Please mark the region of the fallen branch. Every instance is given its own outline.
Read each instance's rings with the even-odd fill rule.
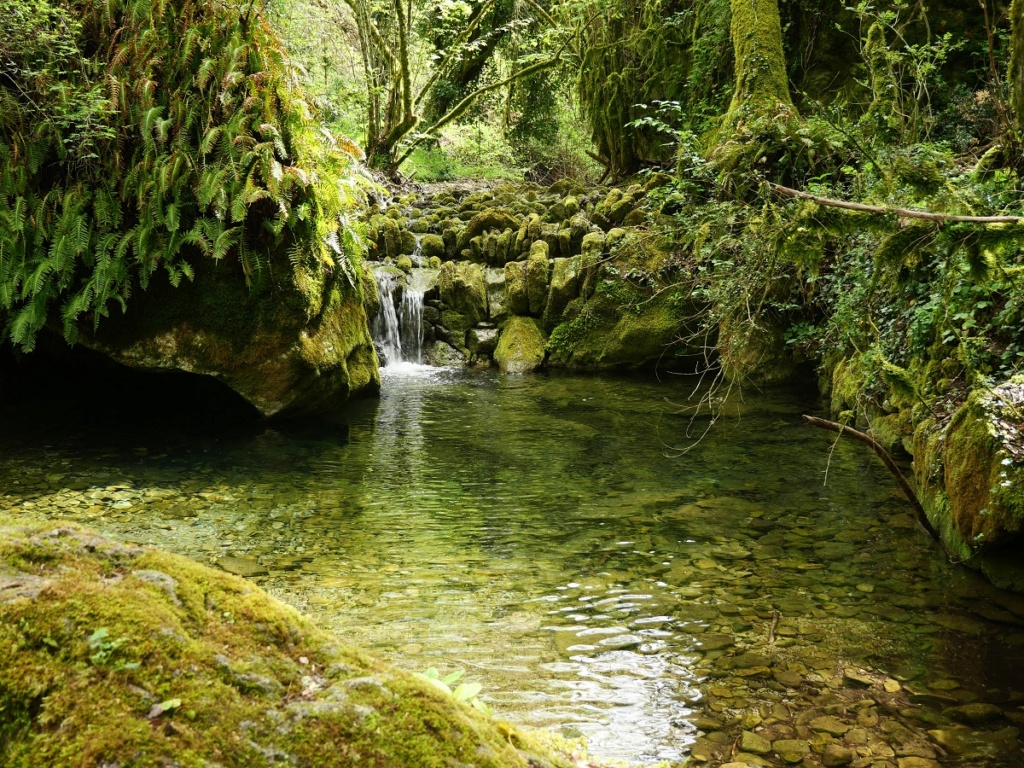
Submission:
[[[885,206],[871,205],[840,200],[818,196],[773,183],[768,184],[773,190],[786,197],[809,200],[823,206],[837,208],[859,212],[895,216],[899,218],[927,220],[942,224],[947,223],[1007,224],[1019,224],[1024,222],[1024,217],[1016,216],[975,216],[946,214]]]
[[[940,536],[928,519],[924,509],[909,482],[904,476],[896,464],[891,454],[880,444],[870,436],[848,426],[803,414],[803,420],[812,425],[844,435],[851,437],[870,446],[886,466],[904,492],[916,512],[918,521],[934,540],[939,541]]]

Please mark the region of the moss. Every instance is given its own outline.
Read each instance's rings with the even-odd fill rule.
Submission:
[[[543,364],[545,356],[545,338],[536,321],[529,317],[512,316],[502,329],[494,355],[494,359],[502,372],[518,374],[532,372]]]
[[[486,232],[493,230],[502,231],[506,229],[519,229],[520,223],[508,210],[489,208],[473,216],[468,222],[465,228],[458,236],[458,250],[460,251],[468,247],[472,239]]]
[[[440,259],[444,257],[446,251],[444,239],[442,236],[435,234],[425,234],[421,240],[421,248],[423,255],[429,259],[435,257]]]
[[[773,113],[781,109],[791,112],[792,106],[782,40],[778,0],[731,0],[731,32],[735,57],[735,88],[728,115],[734,120],[743,111],[758,113]]]
[[[673,359],[678,351],[685,354],[686,348],[679,344],[679,339],[684,333],[685,324],[676,307],[667,298],[659,296],[640,305],[640,311],[625,312],[620,304],[610,293],[597,292],[590,300],[579,298],[570,303],[565,313],[566,321],[554,328],[549,346],[552,364],[587,369],[627,369],[638,368],[659,361]]]
[[[469,328],[487,318],[487,289],[483,271],[480,265],[467,262],[446,262],[441,267],[438,278],[440,297],[446,309],[463,315]]]
[[[128,764],[138,768],[165,766],[172,755],[175,765],[238,768],[277,762],[313,767],[362,765],[381,768],[442,768],[470,764],[487,768],[568,767],[571,763],[542,741],[483,715],[433,688],[429,683],[339,643],[294,611],[245,581],[176,556],[119,544],[72,526],[26,527],[0,522],[0,692],[0,742],[4,747],[4,765],[19,768]]]
[[[954,415],[946,430],[944,461],[944,486],[949,499],[949,511],[960,535],[974,547],[997,547],[1018,538],[1024,525],[1024,473],[1007,450],[1003,439],[995,425],[993,390],[976,390]]]
[[[543,240],[537,240],[531,247],[530,253],[526,261],[525,272],[525,283],[530,315],[538,316],[543,312],[547,298],[549,278],[549,247]]]
[[[729,380],[746,382],[758,386],[771,386],[781,384],[792,378],[796,367],[792,349],[785,342],[783,331],[777,324],[772,324],[769,317],[762,317],[758,323],[733,321],[720,323],[717,347],[723,372]]]
[[[1010,87],[1011,101],[1019,130],[1024,127],[1024,0],[1012,0],[1010,8],[1011,34],[1008,78]]]
[[[508,262],[504,267],[505,286],[508,310],[513,314],[526,316],[530,313],[530,305],[526,287],[526,261]]]

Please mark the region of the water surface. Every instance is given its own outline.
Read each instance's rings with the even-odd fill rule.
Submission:
[[[799,716],[809,710],[838,714],[871,737],[861,748],[894,764],[900,749],[941,758],[944,765],[1021,765],[1014,727],[1021,720],[1024,599],[1001,593],[951,562],[922,533],[884,468],[859,444],[842,443],[801,423],[800,414],[814,407],[805,393],[734,396],[697,446],[710,417],[685,410],[694,382],[673,377],[610,378],[558,375],[519,377],[405,366],[387,370],[380,399],[353,403],[344,415],[297,429],[266,428],[202,437],[169,429],[53,425],[12,426],[0,440],[0,508],[27,518],[73,518],[120,537],[150,543],[214,564],[226,555],[247,558],[266,573],[252,578],[279,597],[312,614],[344,638],[411,670],[466,670],[465,679],[483,684],[482,698],[503,718],[586,737],[595,754],[632,760],[674,759],[713,748],[717,730],[765,725],[803,737]],[[908,731],[897,739],[881,722],[846,706],[852,670],[895,685],[891,718]],[[995,703],[997,719],[965,729],[943,712],[960,703]],[[974,740],[957,755],[935,752],[936,728]]]

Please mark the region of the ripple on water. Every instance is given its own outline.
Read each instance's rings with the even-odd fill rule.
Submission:
[[[778,730],[828,697],[837,713],[846,695],[884,697],[909,718],[917,706],[928,716],[911,735],[931,744],[926,729],[945,728],[947,741],[965,744],[964,729],[942,711],[974,701],[994,702],[1006,716],[982,733],[1000,734],[1021,717],[1024,598],[1001,594],[946,561],[919,531],[887,477],[858,446],[838,444],[832,453],[827,486],[821,483],[832,440],[808,431],[798,418],[806,404],[786,395],[748,397],[691,452],[673,451],[696,426],[670,403],[686,398],[681,383],[564,376],[508,377],[407,364],[386,367],[381,399],[353,403],[332,429],[203,439],[137,435],[125,446],[69,432],[64,442],[41,445],[29,435],[12,435],[0,456],[0,507],[28,517],[65,517],[214,563],[225,555],[254,561],[270,575],[255,579],[275,594],[314,614],[346,638],[412,670],[461,668],[484,686],[483,698],[510,720],[587,736],[595,753],[632,760],[675,759],[715,748],[703,735],[738,719]],[[894,744],[884,714],[867,727],[872,738]]]

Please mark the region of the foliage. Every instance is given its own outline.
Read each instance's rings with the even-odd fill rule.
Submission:
[[[62,325],[65,337],[74,342],[83,316],[96,327],[115,305],[124,309],[134,290],[144,289],[159,270],[174,285],[193,277],[196,258],[237,263],[252,286],[267,280],[270,261],[286,251],[294,269],[313,275],[340,269],[350,276],[357,247],[354,231],[338,222],[357,197],[355,187],[341,179],[352,172],[352,159],[316,123],[309,105],[296,88],[281,44],[255,5],[210,3],[206,0],[167,0],[154,4],[138,0],[84,1],[18,0],[13,8],[20,36],[5,35],[0,100],[0,310],[7,318],[6,329],[14,343],[31,350],[39,330],[50,321]]]

